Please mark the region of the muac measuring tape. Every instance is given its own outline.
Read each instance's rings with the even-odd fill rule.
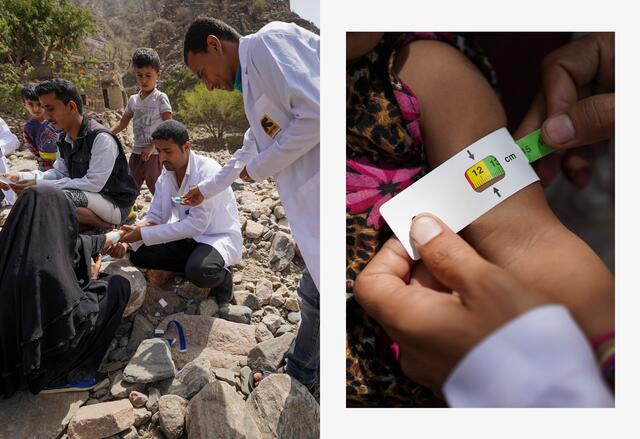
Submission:
[[[540,180],[530,164],[554,151],[542,141],[539,129],[515,142],[505,127],[501,128],[475,142],[420,179],[380,207],[380,212],[412,258],[416,261],[420,257],[413,247],[409,235],[412,218],[419,213],[428,212],[438,216],[442,220],[456,233],[505,199],[527,186]]]

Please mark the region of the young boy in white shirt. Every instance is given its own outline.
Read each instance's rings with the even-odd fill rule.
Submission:
[[[148,48],[137,48],[133,55],[132,62],[140,92],[131,96],[129,99],[122,118],[117,126],[112,131],[115,135],[125,129],[133,118],[134,144],[134,149],[129,159],[129,166],[133,177],[139,189],[145,181],[151,193],[155,194],[155,184],[162,171],[162,167],[150,136],[162,121],[172,118],[172,109],[167,95],[156,88],[160,75],[160,58],[155,50]]]
[[[214,159],[195,154],[190,148],[188,131],[181,123],[172,120],[162,122],[151,135],[164,169],[156,184],[156,191],[145,219],[134,226],[123,226],[121,243],[131,243],[131,260],[137,267],[159,269],[185,273],[186,278],[199,287],[209,288],[219,304],[230,302],[233,295],[232,274],[228,267],[239,261],[242,253],[242,238],[236,200],[230,187],[195,207],[178,204],[174,199],[199,182],[212,177],[221,167]],[[114,256],[121,256],[123,248],[122,244],[113,252]]]

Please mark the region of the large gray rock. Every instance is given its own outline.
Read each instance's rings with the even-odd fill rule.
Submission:
[[[216,380],[203,388],[189,403],[186,418],[186,426],[189,439],[207,439],[214,438],[237,439],[260,438],[261,434],[256,422],[247,410],[243,398],[236,392],[235,388],[224,382]]]
[[[200,357],[187,364],[180,370],[175,377],[187,387],[187,398],[190,398],[197,393],[207,384],[213,380],[213,374],[211,364],[206,358]]]
[[[78,410],[69,423],[68,432],[69,439],[93,439],[106,438],[126,430],[134,425],[134,418],[133,407],[128,399],[114,401],[96,404],[89,406],[82,407]]]
[[[229,321],[245,324],[249,324],[251,321],[252,310],[249,307],[241,305],[234,305],[226,304],[219,308],[218,315],[219,317]]]
[[[147,282],[145,276],[127,259],[117,259],[104,264],[101,270],[106,274],[122,276],[129,280],[131,287],[131,292],[128,304],[123,313],[123,317],[126,317],[132,314],[140,308],[144,302],[147,289]]]
[[[248,366],[252,368],[253,370],[260,369],[267,371],[275,372],[283,361],[286,354],[291,344],[295,338],[294,334],[288,333],[276,338],[257,344],[249,353],[248,358]]]
[[[188,402],[187,400],[175,395],[165,395],[160,398],[159,403],[159,419],[162,430],[164,432],[168,439],[178,439],[182,434],[184,430],[184,424],[185,414]]]
[[[154,333],[154,327],[142,314],[138,313],[135,317],[133,328],[128,341],[127,347],[127,351],[131,353],[136,351],[141,342],[146,339],[153,337]]]
[[[295,255],[295,243],[290,235],[283,232],[279,231],[274,236],[271,242],[270,254],[269,255],[270,261],[269,261],[271,269],[275,272],[280,272],[289,266]]]
[[[35,395],[27,391],[20,391],[7,400],[0,398],[0,438],[22,439],[45,438],[55,438],[61,435],[71,419],[88,398],[88,392],[77,392],[43,395]]]
[[[268,280],[262,279],[256,284],[255,289],[255,293],[261,301],[262,305],[266,305],[269,304],[271,297],[273,293],[273,287],[272,282]]]
[[[147,383],[159,381],[169,378],[174,377],[176,372],[175,366],[170,353],[168,345],[164,340],[157,338],[145,340],[141,343],[136,352],[124,370],[123,376],[126,381],[134,383]]]
[[[245,226],[245,236],[249,239],[257,239],[263,234],[264,230],[264,226],[252,220],[248,220]]]
[[[239,290],[234,292],[234,297],[237,304],[249,307],[253,311],[260,309],[262,305],[261,301],[262,300],[252,293],[247,290]]]
[[[246,403],[247,409],[253,416],[262,434],[262,438],[268,439],[285,438],[308,439],[319,439],[319,406],[306,387],[286,374],[272,374],[263,379],[260,384],[250,395]]]

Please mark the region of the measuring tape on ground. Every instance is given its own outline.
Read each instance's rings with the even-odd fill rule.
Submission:
[[[409,233],[413,217],[424,212],[429,212],[439,217],[456,233],[498,204],[523,188],[539,180],[530,163],[552,152],[552,148],[542,142],[539,129],[515,142],[505,127],[501,128],[475,142],[420,179],[380,207],[380,212],[394,233],[414,260],[419,259],[419,255],[412,246]]]

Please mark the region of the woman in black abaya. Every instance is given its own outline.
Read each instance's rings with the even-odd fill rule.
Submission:
[[[92,280],[92,258],[111,244],[104,235],[91,236],[79,235],[75,208],[60,190],[45,186],[38,186],[25,190],[14,206],[0,234],[0,394],[7,398],[19,390],[28,389],[36,394],[48,386],[54,386],[87,379],[91,382],[120,322],[130,294],[130,283],[121,276],[106,276]]]

